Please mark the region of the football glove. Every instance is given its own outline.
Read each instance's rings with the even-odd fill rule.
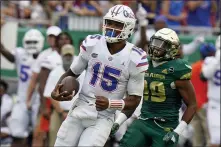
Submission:
[[[179,135],[175,132],[173,131],[171,132],[169,132],[164,136],[163,141],[169,144],[174,144],[178,142]]]
[[[114,123],[111,130],[110,136],[114,136],[114,135],[118,130],[120,126],[118,123]]]

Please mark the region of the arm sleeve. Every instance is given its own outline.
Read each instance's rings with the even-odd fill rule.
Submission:
[[[143,94],[144,85],[143,87],[144,83],[144,77],[145,73],[143,71],[142,73],[138,73],[135,75],[130,75],[130,77],[128,83],[127,90],[129,95],[135,95],[140,96],[144,95]],[[138,86],[135,86],[136,85]]]
[[[143,95],[144,83],[144,78],[145,72],[148,68],[148,64],[146,52],[145,53],[142,49],[138,48],[134,47],[136,48],[132,48],[131,57],[131,61],[130,61],[128,69],[129,69],[129,79],[127,87],[128,94],[130,95],[134,95],[141,96]],[[138,86],[133,86],[136,85]]]
[[[91,46],[91,42],[90,37],[89,35],[82,43],[80,47],[80,52],[76,59],[76,60],[73,61],[70,67],[71,70],[74,74],[79,75],[87,68],[89,59],[90,53],[93,47],[93,43]]]
[[[47,69],[51,70],[58,66],[62,64],[62,60],[60,55],[56,52],[54,52],[54,53],[44,59],[41,63],[41,67],[47,68]]]
[[[83,52],[82,49],[80,53],[72,63],[70,67],[71,71],[76,75],[80,75],[87,67],[88,63],[88,60],[85,54],[86,54],[84,50]]]

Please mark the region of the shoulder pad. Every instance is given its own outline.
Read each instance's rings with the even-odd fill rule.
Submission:
[[[138,65],[139,67],[139,64],[143,62],[147,62],[147,56],[146,52],[142,50],[142,49],[135,46],[134,46],[131,51],[131,61],[135,63],[137,67]]]
[[[89,48],[95,46],[98,42],[100,39],[101,41],[102,35],[96,34],[94,35],[88,35],[82,43],[81,45],[82,49],[84,49],[86,52],[87,48]]]
[[[186,61],[182,59],[177,59],[177,63],[176,61],[175,66],[174,73],[173,73],[176,78],[176,79],[181,80],[189,80],[191,78],[192,72],[192,68],[187,61]]]
[[[12,52],[18,55],[24,54],[25,53],[25,49],[21,47],[16,47],[18,48],[14,48],[16,49]]]
[[[135,47],[133,47],[131,51],[130,57],[130,61],[131,61],[133,66],[132,67],[133,71],[130,71],[134,74],[146,71],[148,69],[148,65],[147,56],[146,52],[139,48]]]
[[[215,59],[215,58],[211,56],[212,57],[207,57],[205,58],[203,63],[206,64],[213,64],[213,63]]]

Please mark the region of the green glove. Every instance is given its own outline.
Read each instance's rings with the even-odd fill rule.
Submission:
[[[169,132],[164,136],[163,141],[170,144],[176,144],[178,142],[179,136],[176,132],[172,131],[173,132]]]
[[[114,134],[118,131],[119,127],[119,124],[118,123],[114,123],[111,130],[110,136],[114,136]]]

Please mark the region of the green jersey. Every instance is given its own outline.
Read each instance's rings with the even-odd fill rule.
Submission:
[[[187,62],[182,59],[175,59],[177,60],[173,60],[169,61],[157,66],[158,67],[153,67],[153,65],[152,61],[149,61],[149,69],[146,71],[145,76],[145,85],[144,89],[143,102],[141,112],[141,118],[150,118],[159,117],[169,121],[170,122],[178,123],[179,114],[179,110],[181,106],[182,100],[182,98],[179,92],[176,88],[175,85],[175,81],[178,80],[190,80],[191,76],[191,66],[189,66]]]

